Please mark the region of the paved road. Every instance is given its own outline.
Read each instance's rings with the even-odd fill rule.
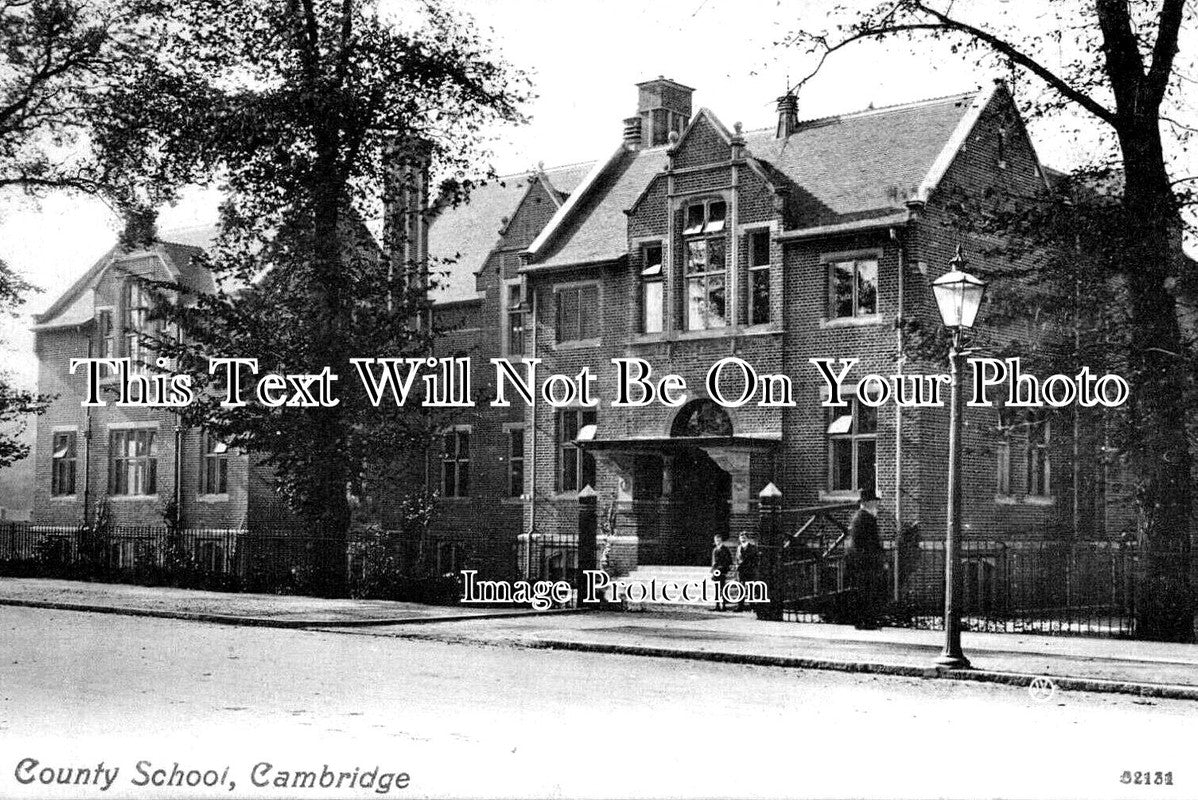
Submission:
[[[224,627],[191,622],[0,607],[0,796],[149,797],[381,796],[376,788],[256,788],[251,773],[259,763],[259,781],[292,771],[344,773],[409,773],[410,787],[389,794],[474,796],[817,796],[1198,797],[1198,770],[1192,767],[1198,704],[1069,692],[1036,701],[1025,690],[999,686],[407,640],[343,633]],[[121,769],[106,792],[97,786],[45,786],[37,781],[47,768],[98,767]],[[139,760],[150,777],[156,769],[209,770],[215,788],[136,787]],[[1173,771],[1173,787],[1129,787],[1119,783],[1121,770]]]

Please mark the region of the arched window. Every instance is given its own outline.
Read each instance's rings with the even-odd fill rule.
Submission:
[[[671,437],[719,436],[724,437],[733,435],[733,428],[730,417],[725,410],[711,400],[699,399],[690,402],[681,409],[671,428]]]

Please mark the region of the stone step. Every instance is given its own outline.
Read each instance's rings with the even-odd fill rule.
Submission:
[[[608,591],[608,600],[623,602],[629,608],[647,608],[659,606],[674,606],[714,607],[715,584],[711,579],[710,568],[706,567],[665,565],[643,565],[636,568],[628,575],[613,580],[629,583],[639,583],[649,588],[655,580],[660,593],[664,584],[695,584],[696,588],[691,591],[692,599],[688,600],[678,596],[668,600],[661,596],[642,601],[630,598],[627,593],[622,597],[616,598],[614,589]],[[708,599],[704,600],[704,594]]]

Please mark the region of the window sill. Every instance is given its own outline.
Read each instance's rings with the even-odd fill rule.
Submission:
[[[819,323],[820,329],[839,328],[864,327],[873,327],[882,325],[886,323],[886,319],[881,314],[874,314],[870,315],[853,317],[822,318]]]
[[[1056,496],[1024,495],[995,495],[994,501],[997,505],[1012,506],[1050,507],[1056,504]]]
[[[196,501],[202,503],[215,503],[228,502],[231,496],[227,493],[218,493],[214,494],[208,493],[197,494]]]
[[[53,503],[73,503],[78,501],[78,494],[70,494],[68,495],[51,495],[50,500]]]
[[[860,490],[840,490],[838,491],[820,491],[819,498],[821,502],[841,503],[844,502],[858,502],[860,497]]]
[[[782,328],[774,323],[764,323],[761,324],[739,328],[736,335],[743,336],[761,336],[774,335],[783,333]]]
[[[630,343],[633,345],[645,345],[663,343],[670,341],[670,334],[664,332],[644,333],[638,333]]]
[[[683,330],[677,331],[675,338],[679,341],[727,338],[737,335],[737,329],[731,326],[726,327],[696,330]]]
[[[585,349],[599,347],[601,343],[601,339],[597,338],[592,339],[574,340],[558,342],[553,345],[553,349],[559,351]]]
[[[109,494],[106,496],[108,500],[120,502],[155,501],[159,500],[159,496],[156,492],[155,494],[133,495],[127,495]]]
[[[779,335],[783,333],[782,327],[772,323],[766,323],[761,325],[737,327],[731,326],[721,328],[691,331],[678,330],[673,332],[643,333],[636,334],[630,345],[637,346],[658,344],[681,341],[741,337],[750,337]]]

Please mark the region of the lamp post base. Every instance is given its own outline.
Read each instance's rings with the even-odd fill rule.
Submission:
[[[954,654],[948,651],[944,651],[939,657],[935,659],[934,664],[939,667],[950,669],[967,669],[971,668],[971,663],[963,654],[959,653]]]

